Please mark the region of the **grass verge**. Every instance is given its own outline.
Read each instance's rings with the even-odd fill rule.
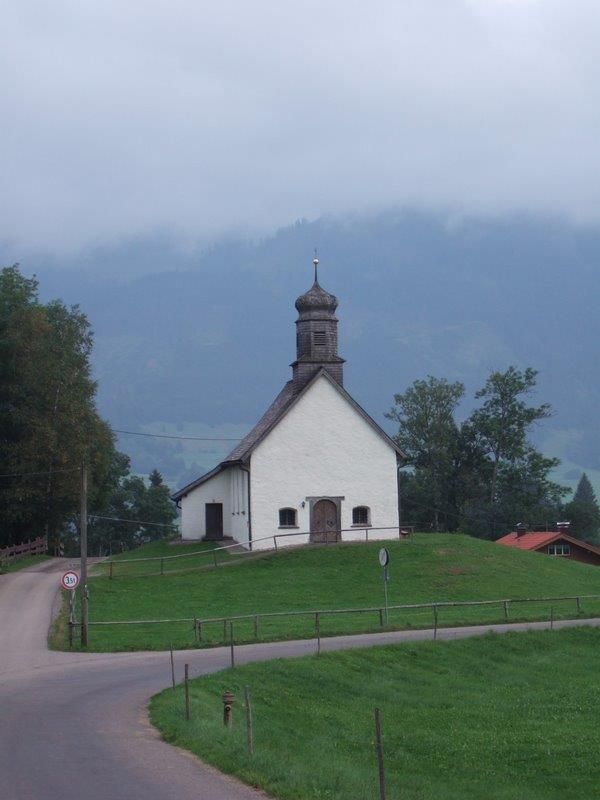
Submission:
[[[600,731],[597,724],[600,702],[596,663],[600,644],[600,631],[591,627],[558,631],[485,637],[452,642],[380,647],[248,665],[191,681],[191,721],[185,722],[183,687],[167,690],[151,699],[150,716],[166,741],[186,748],[220,769],[285,800],[374,800],[379,797],[373,721],[373,708],[381,708],[388,796],[405,800],[587,800],[598,796]],[[243,695],[246,685],[252,691],[255,755],[251,758],[246,751]],[[233,729],[223,727],[221,694],[226,689],[235,693]]]
[[[5,565],[0,565],[0,574],[16,572],[35,565],[44,561],[48,560],[51,556],[43,555],[35,555],[33,556],[26,556]]]
[[[379,543],[292,549],[241,564],[232,564],[208,571],[149,577],[95,578],[90,581],[90,621],[184,619],[205,618],[280,611],[380,607],[383,603],[382,571],[377,558]],[[387,542],[391,556],[389,592],[389,604],[600,594],[600,570],[596,567],[535,553],[523,553],[492,543],[460,535],[426,534],[416,535],[413,542]],[[191,622],[90,627],[90,650],[166,649],[171,642],[177,648],[197,646]],[[236,623],[234,634],[236,642],[314,637],[314,617],[308,616],[262,620],[256,637],[253,620]],[[368,615],[343,614],[321,618],[322,636],[379,630],[379,614],[373,611]],[[439,626],[504,621],[504,610],[500,604],[481,608],[440,608]],[[388,628],[427,628],[433,624],[431,609],[391,612]],[[548,619],[552,603],[522,603],[509,608],[509,620]],[[224,643],[223,622],[203,625],[202,646]],[[555,618],[577,616],[574,600],[554,606]],[[600,614],[600,600],[581,600],[581,614],[587,616]]]

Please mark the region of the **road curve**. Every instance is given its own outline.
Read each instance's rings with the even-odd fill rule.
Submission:
[[[149,697],[171,683],[168,653],[73,654],[48,651],[46,638],[60,573],[71,565],[64,560],[56,559],[21,572],[0,576],[0,799],[5,800],[63,800],[69,796],[91,800],[253,800],[266,796],[224,775],[186,753],[163,743],[147,720],[146,708]],[[236,663],[304,655],[315,651],[314,640],[236,647]],[[322,650],[431,639],[432,631],[407,631],[322,639]],[[175,657],[178,679],[182,678],[184,661],[189,663],[192,676],[212,672],[229,666],[229,648],[177,652]],[[438,639],[451,639],[497,632],[532,630],[549,627],[547,622],[439,629]],[[600,619],[555,622],[556,628],[579,624],[600,626]]]

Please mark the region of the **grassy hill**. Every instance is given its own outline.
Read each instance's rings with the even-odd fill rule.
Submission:
[[[269,612],[382,607],[383,601],[382,571],[377,559],[380,543],[369,543],[295,549],[266,555],[246,562],[225,564],[215,569],[142,577],[95,577],[90,583],[90,621],[141,620],[179,620],[183,622],[157,625],[92,626],[90,640],[92,649],[163,649],[171,643],[177,647],[196,646],[191,620]],[[600,593],[600,569],[543,554],[518,552],[496,544],[461,535],[417,534],[411,542],[389,542],[390,559],[389,605],[415,603],[591,595]],[[314,616],[307,615],[288,618],[261,619],[258,639],[308,637],[314,634]],[[321,635],[379,629],[379,614],[372,612],[368,614],[343,614],[321,618]],[[497,621],[504,619],[501,603],[485,607],[440,608],[439,625]],[[547,603],[526,603],[509,606],[510,619],[548,618],[552,604],[556,618],[576,616],[575,602]],[[430,608],[390,612],[389,627],[431,627],[433,617]],[[202,644],[217,644],[223,642],[223,622],[203,625]],[[252,620],[235,623],[235,638],[238,642],[256,639]],[[589,615],[600,613],[600,601],[582,600],[582,613]]]
[[[409,800],[556,800],[598,798],[600,767],[598,760],[600,697],[597,682],[597,654],[600,647],[600,629],[581,629],[495,636],[452,642],[380,647],[249,665],[191,681],[191,721],[185,722],[182,686],[165,691],[151,700],[151,719],[167,741],[185,747],[221,769],[284,800],[327,798],[331,800],[374,800],[379,797],[377,763],[374,747],[373,709],[381,708],[388,797]],[[255,755],[251,758],[245,750],[244,687],[252,691]],[[230,730],[223,728],[221,695],[225,689],[235,692],[234,727]]]

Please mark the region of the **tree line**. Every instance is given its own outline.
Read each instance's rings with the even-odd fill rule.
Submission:
[[[163,535],[166,529],[135,524],[132,520],[171,524],[176,515],[160,473],[153,472],[148,486],[139,476],[130,475],[129,458],[116,450],[113,433],[96,409],[96,384],[91,373],[90,359],[93,345],[93,336],[89,322],[78,306],[68,307],[60,301],[40,303],[37,279],[23,276],[17,264],[0,270],[0,547],[21,542],[40,535],[47,535],[51,551],[77,552],[78,521],[82,463],[86,464],[88,475],[90,520],[88,533],[91,552],[95,553],[128,548],[141,541]],[[99,517],[113,517],[125,522],[114,522]]]
[[[17,264],[0,270],[0,547],[47,534],[51,551],[78,552],[78,520],[82,463],[87,465],[90,518],[87,531],[91,553],[102,555],[172,533],[176,511],[159,471],[154,470],[147,481],[131,473],[129,457],[116,449],[113,432],[96,410],[96,385],[89,366],[94,341],[89,321],[78,306],[67,307],[60,301],[40,303],[37,279],[23,276]],[[600,531],[600,512],[591,484],[583,474],[572,502],[564,504],[568,490],[551,480],[551,472],[560,462],[539,452],[530,442],[531,428],[552,414],[549,404],[531,405],[528,401],[536,386],[537,371],[510,367],[504,372],[493,372],[475,396],[479,406],[461,423],[456,415],[466,392],[463,383],[432,377],[414,382],[403,394],[396,394],[388,418],[398,423],[397,442],[406,455],[406,468],[401,473],[403,518],[424,530],[461,531],[492,539],[512,529],[517,522],[534,525],[570,518],[573,534],[594,541]]]
[[[483,538],[495,538],[513,529],[518,522],[531,526],[544,526],[563,519],[572,521],[571,533],[594,542],[600,530],[600,511],[590,482],[584,473],[571,503],[563,503],[569,490],[551,480],[551,472],[560,463],[558,459],[545,457],[529,440],[532,427],[552,415],[550,404],[532,405],[527,402],[536,385],[537,371],[531,368],[520,370],[511,365],[505,372],[493,372],[474,398],[480,403],[465,421],[457,422],[457,410],[465,395],[464,384],[430,376],[425,380],[417,380],[402,394],[395,394],[394,406],[385,416],[399,424],[396,440],[406,456],[406,469],[401,472],[403,518],[421,529],[441,531],[461,531]]]

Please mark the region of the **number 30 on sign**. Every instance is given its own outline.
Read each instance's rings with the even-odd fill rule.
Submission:
[[[62,575],[61,582],[62,587],[68,590],[75,589],[79,582],[79,576],[74,572],[70,571]]]

